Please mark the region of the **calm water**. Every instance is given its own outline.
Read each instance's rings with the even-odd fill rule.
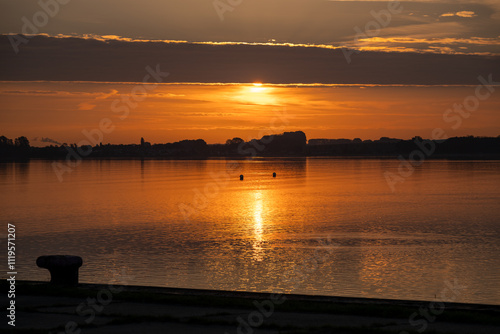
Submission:
[[[49,280],[48,272],[35,266],[36,257],[46,254],[72,254],[82,256],[81,281],[98,283],[121,282],[138,285],[253,291],[277,291],[291,293],[426,300],[438,299],[448,280],[464,286],[456,300],[462,302],[500,304],[500,162],[484,161],[427,161],[392,193],[383,176],[384,171],[396,171],[400,162],[393,160],[310,159],[269,159],[234,162],[222,160],[198,161],[85,161],[59,182],[50,162],[40,162],[0,164],[2,242],[5,246],[6,223],[14,223],[17,229],[18,279]],[[0,269],[5,277],[6,261],[2,261]],[[239,180],[239,174],[245,174],[244,182]]]

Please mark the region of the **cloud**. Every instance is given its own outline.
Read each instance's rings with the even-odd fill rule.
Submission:
[[[54,95],[55,93],[56,92],[50,91],[30,90],[23,91],[21,90],[6,90],[1,92],[2,94],[17,95]]]
[[[110,93],[102,93],[95,97],[96,100],[101,100],[106,99],[112,96],[114,96],[118,94],[118,91],[113,89],[113,90],[110,91]]]
[[[221,42],[234,41],[251,43],[273,41],[297,44],[326,44],[337,45],[353,32],[353,28],[357,26],[363,28],[366,23],[374,19],[370,13],[387,9],[387,2],[377,0],[373,1],[279,0],[252,0],[238,6],[230,5],[239,1],[229,1],[229,6],[235,10],[225,12],[225,21],[221,22],[211,0],[171,0],[167,1],[149,0],[144,3],[133,0],[73,0],[69,6],[65,6],[49,24],[40,30],[44,33],[63,37],[70,34],[92,40],[109,41],[140,41],[144,42],[166,40],[170,43],[217,41]],[[417,17],[422,18],[426,15],[430,19],[439,18],[439,14],[472,12],[482,19],[467,28],[471,30],[480,30],[482,34],[474,35],[486,36],[496,29],[492,20],[500,14],[500,0],[424,0],[408,1],[400,1],[404,12],[392,16],[390,27],[403,27],[409,24]],[[29,18],[40,9],[37,1],[18,1],[0,0],[4,8],[2,12],[4,20],[0,20],[0,32],[22,33],[24,24],[18,19],[24,16]],[[465,21],[459,15],[445,19]]]
[[[408,40],[386,36],[365,40],[361,47],[367,52],[355,53],[349,50],[352,61],[349,65],[345,57],[346,51],[339,48],[261,44],[218,44],[108,41],[74,38],[55,38],[44,36],[35,36],[30,39],[29,46],[16,55],[12,50],[7,36],[0,34],[0,62],[7,65],[0,73],[0,80],[13,81],[85,81],[108,82],[142,82],[149,66],[170,73],[165,82],[202,83],[247,83],[258,82],[278,84],[422,84],[474,84],[478,74],[498,73],[500,56],[486,56],[460,55],[464,49],[454,51],[443,48],[466,47],[473,45],[498,44],[498,39],[492,40],[478,38],[445,40],[443,35],[434,40],[426,38]],[[92,93],[92,100],[108,98],[119,93],[112,91],[108,93]],[[94,105],[90,100],[78,106],[89,111]],[[452,54],[436,54],[445,51]],[[438,50],[428,46],[439,46]]]
[[[158,94],[154,94],[154,96],[162,98],[170,98],[183,97],[187,96],[185,94],[181,94],[167,93],[156,93]],[[151,96],[151,94],[147,95],[150,96]]]
[[[42,138],[38,140],[38,137],[34,138],[35,141],[38,141],[46,143],[51,143],[59,145],[61,145],[63,144],[59,142],[50,138],[46,137],[42,137]]]
[[[404,37],[374,37],[361,39],[356,42],[352,46],[360,50],[369,51],[402,52],[422,52],[443,53],[456,55],[461,54],[465,55],[470,53],[469,48],[474,47],[476,51],[475,55],[491,55],[486,49],[490,49],[495,46],[500,52],[500,39],[496,38],[482,38],[478,37],[464,38],[426,38]],[[478,52],[483,46],[485,49],[483,53]]]
[[[0,94],[9,95],[14,95],[47,96],[58,96],[65,97],[72,96],[85,96],[90,97],[102,95],[103,93],[90,92],[74,91],[49,90],[48,90],[5,90],[0,92]]]
[[[450,13],[445,13],[439,16],[442,17],[451,17],[455,16],[465,18],[471,18],[477,16],[473,11],[458,11],[460,12]]]
[[[84,111],[91,110],[95,109],[96,105],[94,104],[86,103],[88,102],[84,102],[79,104],[78,105],[78,110],[82,110]]]

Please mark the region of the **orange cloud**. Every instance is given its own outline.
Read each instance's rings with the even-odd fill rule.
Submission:
[[[466,18],[471,18],[477,16],[474,11],[460,11],[455,13],[451,12],[442,14],[440,17],[452,17],[454,16]]]

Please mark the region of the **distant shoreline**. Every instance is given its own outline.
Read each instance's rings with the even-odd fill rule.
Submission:
[[[128,156],[88,157],[81,159],[85,161],[110,160],[171,160],[176,161],[201,160],[226,160],[249,161],[276,159],[295,160],[310,158],[317,159],[359,160],[398,160],[399,156],[391,155],[332,155],[317,155],[303,156],[292,155],[288,156],[257,156],[253,157],[239,156],[214,156],[202,157],[196,156],[174,157],[144,157]],[[492,154],[490,155],[480,154],[472,155],[438,155],[430,156],[425,160],[468,161],[476,160],[481,161],[495,161],[500,160],[500,154]],[[60,158],[32,157],[34,158],[16,159],[0,159],[0,163],[24,162],[35,161],[65,161],[66,159]],[[410,157],[402,155],[403,158],[407,159]]]
[[[91,146],[89,141],[83,141],[78,144],[40,147],[32,147],[26,137],[20,137],[13,140],[4,136],[0,137],[0,161],[19,161],[31,159],[78,161],[86,159],[166,159],[173,160],[238,159],[308,157],[316,157],[364,159],[405,159],[418,166],[423,160],[432,159],[461,160],[500,160],[500,137],[455,137],[444,140],[423,139],[417,136],[409,140],[405,140],[383,137],[378,140],[344,139],[307,139],[304,132],[296,131],[254,139],[247,141],[237,137],[230,139],[224,144],[207,144],[204,140],[200,139],[161,144],[152,144],[141,139],[139,144],[106,144],[94,142]]]

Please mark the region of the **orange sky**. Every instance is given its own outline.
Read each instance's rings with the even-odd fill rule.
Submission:
[[[429,86],[425,87],[411,86],[316,86],[310,87],[254,85],[250,84],[217,85],[195,84],[164,84],[147,88],[147,95],[136,95],[136,102],[131,95],[132,90],[142,84],[55,82],[2,82],[0,86],[0,99],[2,134],[10,138],[23,135],[29,138],[33,146],[44,146],[48,144],[40,142],[40,137],[48,137],[58,142],[77,143],[85,138],[81,131],[98,129],[100,120],[110,118],[115,129],[103,136],[103,143],[138,143],[141,137],[153,143],[162,143],[188,139],[203,139],[210,143],[223,143],[226,139],[238,136],[246,140],[260,137],[265,134],[301,130],[305,132],[308,138],[348,138],[377,139],[382,136],[409,138],[418,135],[429,139],[433,129],[439,127],[445,130],[448,137],[465,135],[488,136],[498,136],[500,95],[493,93],[487,100],[481,101],[479,107],[467,118],[461,117],[461,123],[443,121],[443,114],[455,104],[461,104],[470,95],[474,95],[475,86]]]
[[[499,0],[420,0],[416,1],[340,0],[254,0],[250,1],[160,0],[124,0],[18,1],[0,0],[0,130],[0,134],[12,138],[26,135],[34,146],[45,146],[41,138],[49,138],[58,143],[79,143],[86,138],[82,132],[97,129],[103,119],[112,121],[113,130],[103,136],[103,143],[139,143],[141,136],[153,144],[200,138],[210,143],[220,143],[237,136],[247,140],[271,133],[301,130],[310,138],[346,138],[377,139],[383,136],[400,138],[431,137],[432,129],[443,128],[447,137],[470,135],[481,136],[498,136],[500,121],[500,71]],[[495,92],[480,102],[470,116],[454,112],[449,123],[442,118],[446,111],[474,96],[478,76],[493,78]],[[151,67],[169,73],[155,89],[140,88],[147,75],[152,83]],[[135,87],[146,92],[147,96],[139,95],[127,106],[123,100],[130,97]],[[281,85],[256,87],[251,84],[258,80]],[[327,84],[385,84],[378,86],[332,86]],[[276,121],[277,113],[286,113],[285,123]],[[322,85],[287,86],[293,83]],[[225,3],[223,11],[216,3]]]

